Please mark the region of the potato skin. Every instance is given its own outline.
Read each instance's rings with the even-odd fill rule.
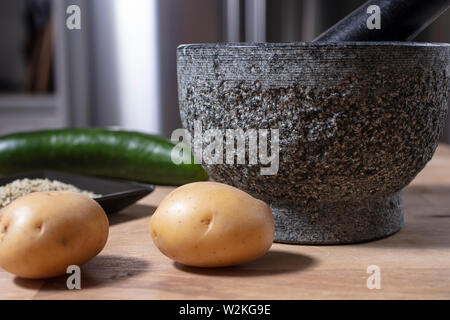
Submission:
[[[181,186],[169,194],[161,203],[152,217],[150,223],[150,231],[154,242],[161,252],[173,260],[186,265],[200,267],[221,267],[235,265],[247,262],[262,256],[272,246],[274,231],[274,223],[271,211],[267,204],[236,188],[224,184],[213,182],[198,182]]]
[[[9,272],[23,278],[37,279],[53,277],[65,274],[68,265],[82,265],[95,256],[104,248],[108,237],[109,229],[108,217],[98,203],[86,196],[78,193],[68,192],[36,192],[18,199],[0,211],[0,266]]]

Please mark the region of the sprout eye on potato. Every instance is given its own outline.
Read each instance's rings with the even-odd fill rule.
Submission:
[[[58,192],[38,192],[19,198],[0,211],[0,266],[6,270],[20,277],[37,279],[42,278],[47,278],[65,274],[69,265],[82,265],[100,252],[105,245],[108,237],[109,227],[108,219],[105,213],[98,203],[84,195],[72,192]]]
[[[224,184],[213,182],[199,182],[185,185],[178,188],[171,193],[163,200],[151,219],[150,226],[151,234],[155,244],[163,254],[180,263],[191,266],[204,267],[219,267],[235,265],[247,262],[262,256],[271,246],[273,240],[274,228],[273,216],[269,207],[263,202],[238,189]]]

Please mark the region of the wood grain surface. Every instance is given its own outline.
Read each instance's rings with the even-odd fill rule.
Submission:
[[[43,281],[36,281],[20,279],[0,269],[0,299],[450,299],[450,150],[448,146],[441,145],[430,163],[404,191],[403,196],[406,216],[404,228],[393,236],[373,242],[351,245],[329,246],[303,246],[275,244],[265,256],[253,262],[236,267],[216,269],[200,269],[185,267],[173,262],[161,254],[153,244],[149,232],[149,220],[157,205],[173,187],[157,187],[155,192],[134,206],[110,218],[111,229],[107,245],[101,254],[82,267],[82,290],[70,290],[66,288],[66,276]],[[378,265],[381,271],[381,289],[369,290],[366,285],[368,265]]]

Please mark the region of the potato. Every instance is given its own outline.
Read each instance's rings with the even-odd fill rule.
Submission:
[[[100,252],[105,246],[109,230],[108,218],[100,205],[88,197],[78,193],[77,192],[38,192],[27,195],[16,200],[0,211],[0,266],[7,271],[20,277],[36,279],[52,277],[65,274],[68,265],[82,265]]]
[[[202,267],[219,267],[235,265],[247,262],[262,256],[271,246],[273,241],[274,229],[273,217],[270,208],[263,202],[238,189],[224,184],[213,182],[198,182],[181,186],[169,194],[161,203],[152,217],[150,223],[150,231],[154,242],[163,254],[180,263],[191,266]]]

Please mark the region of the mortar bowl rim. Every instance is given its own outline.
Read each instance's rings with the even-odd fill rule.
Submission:
[[[318,47],[337,47],[341,48],[360,47],[403,47],[436,48],[434,47],[443,48],[450,48],[450,43],[428,42],[416,42],[394,41],[342,41],[340,42],[287,42],[283,43],[263,42],[256,42],[252,43],[248,42],[235,42],[201,43],[181,44],[177,47],[177,51],[182,52],[185,50],[198,49],[274,49],[294,49]]]

